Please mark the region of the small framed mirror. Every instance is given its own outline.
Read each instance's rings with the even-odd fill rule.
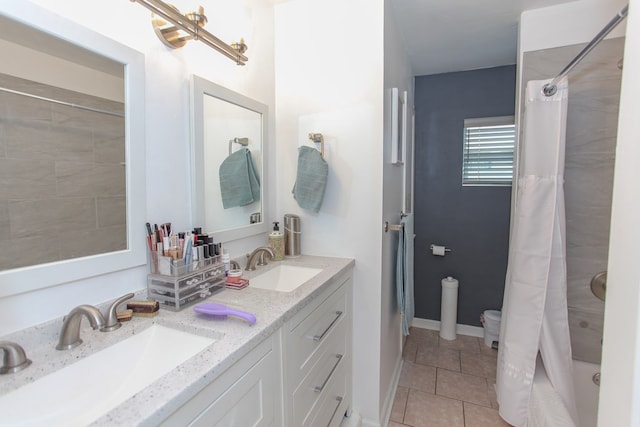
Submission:
[[[266,203],[268,190],[266,165],[268,109],[266,105],[195,75],[191,79],[192,155],[192,197],[193,225],[215,235],[216,241],[227,242],[266,232],[268,228],[266,220],[268,216]]]

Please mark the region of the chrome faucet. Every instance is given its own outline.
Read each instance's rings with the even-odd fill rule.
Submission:
[[[0,341],[0,350],[3,350],[2,366],[0,364],[0,374],[15,373],[29,366],[32,362],[27,358],[23,348],[19,345],[13,342],[7,341]]]
[[[55,349],[60,350],[67,350],[76,347],[82,343],[80,336],[80,328],[82,317],[86,316],[94,330],[97,329],[103,328],[105,324],[104,318],[100,311],[95,307],[90,305],[80,305],[71,310],[68,315],[64,318],[62,328],[60,333],[59,342]]]
[[[116,330],[122,326],[121,322],[118,321],[117,316],[117,307],[124,302],[134,297],[134,293],[128,293],[114,301],[108,309],[104,317],[105,323],[100,329],[101,332],[110,332]]]
[[[245,270],[248,271],[253,271],[256,269],[256,265],[265,265],[266,261],[263,255],[266,254],[272,259],[275,255],[273,251],[270,247],[265,246],[263,247],[259,247],[254,250],[249,256]],[[257,262],[259,258],[261,262]]]

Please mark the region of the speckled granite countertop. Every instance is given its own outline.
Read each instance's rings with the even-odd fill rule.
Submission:
[[[253,326],[240,319],[233,317],[222,320],[196,314],[190,306],[179,312],[163,310],[153,318],[135,317],[113,333],[104,333],[91,330],[85,318],[82,322],[83,328],[81,334],[84,344],[67,351],[55,351],[62,320],[58,319],[17,332],[1,338],[19,343],[33,362],[29,368],[17,373],[0,377],[0,396],[7,393],[144,330],[154,324],[162,325],[216,338],[214,343],[94,422],[93,426],[119,426],[124,425],[155,426],[193,397],[198,392],[279,328],[327,287],[346,276],[355,261],[351,259],[307,256],[275,262],[245,275],[248,279],[280,263],[317,267],[322,267],[323,271],[292,292],[285,293],[248,287],[241,290],[226,289],[211,296],[206,300],[222,303],[254,314],[258,320]],[[142,300],[146,296],[145,292],[135,297]],[[113,366],[114,375],[118,374],[118,366]],[[94,384],[99,393],[100,385]]]

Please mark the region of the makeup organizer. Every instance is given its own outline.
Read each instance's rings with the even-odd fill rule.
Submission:
[[[148,252],[150,272],[147,278],[147,298],[159,301],[160,307],[173,311],[178,311],[208,297],[224,288],[226,279],[224,265],[220,255],[188,263],[181,259],[174,261],[171,257],[159,255],[153,252]]]

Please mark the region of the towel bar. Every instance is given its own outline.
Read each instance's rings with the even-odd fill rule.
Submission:
[[[321,145],[321,155],[323,159],[324,157],[324,142],[323,135],[320,133],[309,133],[309,139],[310,139],[315,143],[320,143]]]
[[[384,227],[384,231],[387,232],[390,230],[393,231],[401,231],[403,226],[401,224],[395,225],[389,224],[389,222],[385,220]],[[408,216],[409,215],[402,211],[400,213],[400,219],[404,218]]]
[[[384,231],[387,232],[391,230],[392,231],[398,231],[402,230],[403,226],[401,224],[395,225],[389,224],[388,220],[387,222],[386,220],[384,226]]]
[[[246,147],[249,143],[249,138],[243,137],[245,138],[240,138],[236,137],[234,138],[229,140],[229,155],[233,154],[232,153],[232,144],[235,143]]]

